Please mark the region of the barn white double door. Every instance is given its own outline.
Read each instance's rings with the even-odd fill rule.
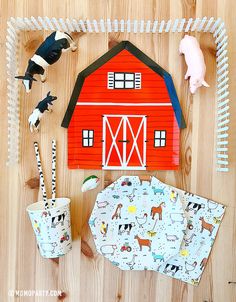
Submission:
[[[102,161],[103,169],[107,169],[140,170],[146,170],[146,116],[140,115],[103,115],[103,156]]]

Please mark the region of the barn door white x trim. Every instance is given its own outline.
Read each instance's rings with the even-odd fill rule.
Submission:
[[[140,170],[146,170],[146,116],[138,115],[104,115],[103,118],[103,158],[102,162],[103,166],[103,169],[116,169],[133,170],[131,169]],[[119,159],[119,166],[111,166],[109,163],[112,153],[115,149]],[[134,134],[133,128],[129,118],[139,118],[140,122],[138,129],[136,134]],[[116,118],[120,118],[120,121],[116,130],[112,129],[109,119],[113,117]],[[117,144],[117,140],[118,134],[123,129],[122,150],[122,154],[121,154]],[[131,159],[134,151],[136,151],[139,161],[137,165],[133,166],[129,165]],[[127,133],[128,129],[130,131],[132,138],[132,146],[129,152],[127,150]],[[140,135],[143,130],[142,148],[142,152],[140,152],[138,144],[138,140]],[[106,139],[106,134],[108,130],[112,140],[111,146],[107,146]]]

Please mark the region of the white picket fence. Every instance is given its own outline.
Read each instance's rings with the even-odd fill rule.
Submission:
[[[20,121],[19,102],[19,81],[14,78],[18,73],[18,52],[20,40],[19,35],[20,30],[27,31],[47,30],[52,31],[57,30],[69,32],[84,32],[88,33],[111,32],[118,32],[147,33],[158,34],[170,32],[174,33],[189,32],[208,32],[212,33],[215,40],[216,46],[217,84],[216,88],[217,96],[217,114],[216,147],[216,161],[217,171],[227,172],[229,170],[228,153],[229,106],[228,63],[227,48],[228,38],[224,23],[220,18],[215,20],[212,16],[211,18],[206,17],[193,19],[157,20],[115,20],[106,19],[96,20],[83,20],[41,17],[19,18],[11,18],[7,23],[6,51],[7,67],[8,123],[8,165],[18,164],[20,152],[20,136],[19,125]]]

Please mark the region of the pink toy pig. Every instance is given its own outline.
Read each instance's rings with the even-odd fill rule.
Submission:
[[[180,54],[184,54],[185,56],[185,60],[188,67],[187,71],[185,75],[185,79],[188,79],[190,76],[190,91],[193,95],[200,86],[210,87],[209,86],[204,79],[206,70],[206,67],[202,51],[201,50],[198,42],[196,38],[188,35],[185,35],[183,39],[182,39],[180,43],[179,50]]]

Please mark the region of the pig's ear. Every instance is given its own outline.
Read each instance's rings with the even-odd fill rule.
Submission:
[[[203,79],[202,85],[205,87],[210,87],[208,83],[204,80]]]

